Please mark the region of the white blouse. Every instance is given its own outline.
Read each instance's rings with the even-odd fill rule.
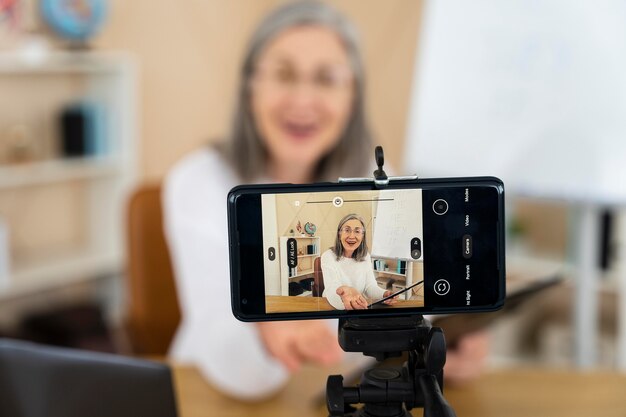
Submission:
[[[227,216],[227,195],[231,188],[238,184],[238,176],[218,153],[207,147],[185,157],[174,167],[165,180],[162,200],[164,211],[164,226],[175,274],[179,301],[182,312],[182,319],[169,353],[176,362],[194,364],[215,387],[232,396],[252,400],[266,397],[284,386],[289,380],[289,372],[283,365],[267,352],[254,323],[239,322],[232,314],[230,298],[230,283]],[[342,365],[343,371],[361,369],[372,364],[373,360],[358,353],[345,353]],[[328,320],[328,325],[333,331],[337,331],[337,320]]]
[[[288,371],[266,351],[254,323],[246,323],[236,320],[231,312],[229,263],[227,223],[227,195],[229,190],[237,184],[237,175],[215,151],[205,148],[189,155],[176,165],[165,180],[163,198],[165,231],[170,250],[182,314],[182,320],[169,353],[177,361],[195,364],[205,377],[226,393],[241,398],[254,399],[269,395],[285,384],[289,376]]]
[[[384,296],[385,290],[380,288],[377,283],[374,275],[372,262],[369,253],[362,261],[357,261],[352,258],[347,258],[343,256],[338,260],[332,249],[329,249],[322,254],[321,259],[321,267],[323,275],[324,287],[323,297],[326,297],[330,304],[335,308],[341,310],[346,309],[340,296],[336,294],[337,287],[346,286],[352,287],[372,300],[377,300]]]

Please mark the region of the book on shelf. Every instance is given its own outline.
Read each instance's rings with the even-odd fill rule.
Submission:
[[[307,254],[309,255],[313,255],[318,253],[318,251],[317,244],[313,243],[306,246]]]
[[[107,151],[106,135],[105,110],[103,106],[86,100],[81,100],[65,106],[61,109],[59,117],[60,148],[64,157],[99,156],[104,155]]]
[[[397,263],[397,273],[400,274],[405,274],[406,272],[407,261],[401,260],[400,259]]]

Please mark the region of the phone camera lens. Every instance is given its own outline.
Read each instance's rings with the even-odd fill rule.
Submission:
[[[445,200],[441,199],[437,199],[433,204],[433,211],[438,215],[444,215],[448,210],[448,204]]]
[[[241,303],[245,305],[245,303],[246,305],[248,301],[247,298],[242,298]]]

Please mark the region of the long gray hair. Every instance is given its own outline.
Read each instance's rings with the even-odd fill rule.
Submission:
[[[257,60],[269,42],[282,32],[295,26],[310,25],[321,25],[333,30],[341,40],[349,59],[354,78],[354,97],[350,117],[335,148],[321,158],[314,174],[314,181],[334,181],[340,176],[365,176],[370,165],[372,143],[371,134],[366,122],[364,95],[364,71],[355,28],[343,15],[333,8],[317,1],[295,1],[282,6],[267,16],[254,33],[248,45],[240,75],[238,97],[231,129],[228,140],[222,150],[225,156],[242,180],[250,181],[265,174],[268,153],[256,128],[251,107],[251,96],[250,81],[254,74]]]
[[[344,250],[340,235],[341,235],[341,230],[343,226],[347,221],[355,219],[360,221],[362,225],[363,234],[361,243],[357,249],[352,253],[352,257],[357,261],[363,261],[367,255],[369,250],[367,245],[366,238],[366,228],[365,223],[362,217],[361,217],[356,214],[352,213],[343,217],[338,224],[335,243],[332,249],[336,257],[337,261],[339,261],[343,255]]]

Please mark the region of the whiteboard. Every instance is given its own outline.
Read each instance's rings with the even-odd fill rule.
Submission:
[[[379,196],[379,201],[374,203],[374,216],[373,225],[372,248],[371,254],[375,257],[392,258],[411,260],[411,239],[418,237],[422,242],[422,255],[424,250],[422,211],[422,190],[381,190]]]
[[[503,179],[508,190],[523,194],[626,203],[626,64],[626,0],[610,0],[575,2],[564,0],[519,0],[497,1],[430,0],[426,2],[423,26],[416,62],[405,159],[405,172],[416,172],[421,176],[449,176],[494,175]]]

